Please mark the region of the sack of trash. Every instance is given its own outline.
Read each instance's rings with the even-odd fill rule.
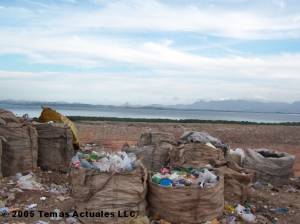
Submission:
[[[130,153],[134,153],[142,162],[148,170],[154,171],[158,171],[161,168],[167,165],[169,161],[169,152],[174,149],[173,148],[174,146],[166,142],[162,142],[162,143],[154,145],[149,145],[138,147],[140,146],[134,147],[130,147],[126,149],[126,152]]]
[[[218,148],[222,149],[224,152],[225,153],[227,152],[229,148],[227,144],[223,143],[220,139],[216,138],[205,132],[190,131],[186,131],[180,138],[179,143],[183,144],[194,143],[201,143],[205,144],[209,143]]]
[[[252,173],[247,173],[244,171],[238,171],[231,168],[227,166],[223,166],[217,169],[224,174],[224,198],[226,202],[230,202],[232,204],[239,203],[243,203],[247,201],[249,197],[249,193],[251,184],[252,183],[253,175]]]
[[[23,172],[32,171],[37,168],[37,152],[38,154],[37,134],[36,130],[30,123],[26,123],[20,122],[14,114],[8,111],[0,110],[0,117],[1,121],[0,126],[0,136],[2,136],[2,161],[1,163],[3,176],[12,176],[19,172]]]
[[[138,141],[138,143],[137,145],[141,147],[141,146],[154,145],[162,143],[168,143],[174,145],[176,144],[175,136],[171,133],[161,132],[145,132],[143,133],[142,133]]]
[[[213,165],[213,166],[217,165],[221,165],[225,163],[226,162],[224,156],[223,150],[217,148],[211,144],[209,143],[191,143],[187,144],[183,144],[177,147],[174,147],[170,152],[170,166],[173,167],[203,167],[209,164]]]
[[[57,122],[62,123],[70,127],[73,137],[72,139],[74,146],[79,147],[79,144],[78,131],[76,126],[70,119],[51,108],[47,107],[43,107],[43,109],[39,118],[39,121],[43,123],[50,122]]]
[[[295,156],[289,154],[285,152],[280,152],[272,150],[266,149],[255,149],[257,150],[249,149],[244,150],[245,155],[242,162],[242,167],[256,171],[255,179],[264,182],[270,183],[274,185],[279,186],[286,184],[289,180],[290,177],[293,173],[293,167],[295,159]]]
[[[149,182],[149,188],[148,197],[150,213],[151,216],[161,218],[173,223],[195,224],[209,221],[222,216],[224,204],[224,180],[222,174],[218,171],[205,168],[179,168],[171,170],[168,168],[162,168],[159,172],[153,173]]]
[[[35,125],[37,130],[38,136],[38,166],[45,170],[68,172],[71,158],[74,156],[73,140],[73,136],[70,128],[62,123],[40,123]]]
[[[6,110],[0,109],[0,125],[6,125],[10,123],[19,123],[19,119],[11,112]]]
[[[142,215],[146,213],[146,200],[145,200],[147,189],[147,169],[138,161],[136,161],[134,155],[129,155],[125,152],[107,153],[106,152],[100,153],[93,152],[89,154],[78,153],[73,157],[70,178],[72,196],[76,202],[76,211],[81,212],[87,212],[90,214],[99,212],[108,213],[108,216],[104,216],[98,215],[81,218],[85,223],[124,223],[134,215]]]

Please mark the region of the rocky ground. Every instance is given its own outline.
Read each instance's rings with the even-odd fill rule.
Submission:
[[[114,122],[78,122],[79,136],[82,143],[95,143],[106,148],[111,148],[116,150],[121,149],[124,144],[134,145],[136,144],[141,132],[149,130],[171,132],[177,137],[187,130],[206,131],[212,135],[218,137],[228,144],[233,148],[240,147],[244,148],[249,147],[255,148],[262,147],[275,149],[288,152],[296,156],[295,174],[300,175],[300,140],[299,136],[300,130],[299,126],[238,125],[220,124],[169,124]],[[54,223],[64,224],[81,223],[80,219],[68,218],[61,218],[55,219],[55,214],[60,211],[70,214],[76,209],[74,201],[70,194],[70,189],[68,183],[68,175],[60,173],[36,171],[34,175],[34,180],[37,184],[34,190],[23,189],[18,181],[18,177],[3,178],[0,182],[0,217],[0,223],[35,223],[39,224]],[[279,188],[271,185],[263,185],[257,182],[251,187],[249,200],[243,205],[248,208],[257,218],[257,223],[295,224],[299,223],[300,217],[300,178],[293,178],[289,184]],[[233,211],[236,204],[231,204],[225,203],[224,216],[206,223],[209,224],[225,224],[244,223],[240,217]],[[164,220],[152,221],[151,224],[171,224]],[[137,222],[133,222],[129,224],[148,224],[147,219]],[[8,217],[3,216],[7,207],[10,212]]]

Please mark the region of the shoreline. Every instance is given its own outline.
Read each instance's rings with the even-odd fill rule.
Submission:
[[[244,121],[222,120],[212,120],[190,119],[178,119],[156,118],[131,118],[109,117],[87,116],[67,116],[69,119],[75,122],[86,121],[103,121],[124,122],[129,122],[150,123],[178,123],[189,124],[187,123],[195,124],[199,123],[201,124],[205,123],[210,124],[231,124],[250,125],[271,125],[296,126],[300,126],[300,122],[260,122]]]

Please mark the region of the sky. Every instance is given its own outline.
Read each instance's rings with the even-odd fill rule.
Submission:
[[[125,103],[145,105],[150,104],[188,104],[200,100],[246,99],[251,100],[292,102],[300,99],[300,0],[38,0],[0,0],[0,99],[74,102],[121,105]]]

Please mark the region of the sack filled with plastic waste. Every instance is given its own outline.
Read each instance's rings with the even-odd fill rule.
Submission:
[[[164,168],[158,173],[153,173],[149,182],[149,191],[147,196],[149,204],[150,214],[151,215],[175,224],[179,223],[192,224],[196,224],[209,221],[222,216],[224,204],[224,179],[221,173],[215,170],[209,170],[206,168],[200,168],[196,169],[190,168],[179,168],[172,170]]]
[[[177,147],[170,151],[170,166],[173,167],[203,167],[207,165],[207,164],[216,165],[221,165],[225,163],[226,162],[225,160],[223,151],[213,146],[212,144],[208,143],[191,143],[187,144],[184,144]]]
[[[55,171],[68,172],[71,158],[74,156],[73,137],[71,129],[66,125],[62,123],[40,123],[35,125],[38,133],[38,165],[44,170],[50,170]]]
[[[72,166],[70,175],[70,179],[72,194],[76,202],[76,211],[81,212],[87,212],[90,214],[95,214],[95,216],[84,217],[80,218],[86,223],[124,223],[134,216],[146,214],[146,200],[145,200],[147,189],[147,170],[140,161],[136,161],[134,155],[129,155],[125,152],[109,153],[99,153],[93,152],[90,154],[77,154],[72,159]],[[98,213],[108,213],[108,216],[104,216]]]
[[[166,142],[164,142],[154,145],[149,145],[138,147],[130,147],[126,149],[126,152],[134,153],[143,163],[147,169],[153,171],[157,171],[161,168],[167,165],[169,161],[169,153],[173,148],[174,146]]]
[[[176,144],[175,136],[171,133],[161,132],[145,132],[143,133],[142,133],[138,141],[138,146],[156,145],[157,144],[163,143]]]
[[[293,167],[295,159],[295,156],[289,154],[284,152],[280,152],[272,150],[266,149],[255,149],[257,150],[249,149],[244,149],[245,156],[242,162],[242,167],[256,171],[255,179],[264,182],[270,183],[277,186],[284,185],[289,181],[289,177],[293,174]]]
[[[32,171],[37,168],[37,151],[38,153],[37,134],[36,129],[29,123],[25,122],[21,122],[15,117],[13,113],[4,110],[0,110],[0,136],[2,136],[2,161],[1,163],[3,176],[12,176],[19,172],[23,172]]]

